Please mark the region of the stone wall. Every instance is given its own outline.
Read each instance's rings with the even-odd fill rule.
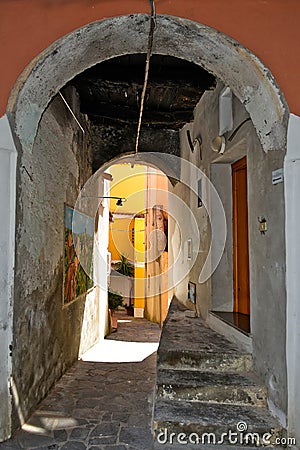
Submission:
[[[32,151],[23,148],[23,153],[19,155],[18,167],[16,233],[16,260],[14,320],[13,365],[13,379],[20,404],[14,410],[13,424],[15,429],[31,412],[65,370],[71,366],[78,357],[79,347],[82,352],[92,345],[99,337],[99,307],[96,288],[66,307],[63,308],[64,204],[74,205],[82,184],[91,174],[91,161],[88,126],[84,117],[79,114],[78,99],[74,90],[69,88],[62,92],[86,131],[84,136],[60,96],[56,96],[45,111],[40,122]]]

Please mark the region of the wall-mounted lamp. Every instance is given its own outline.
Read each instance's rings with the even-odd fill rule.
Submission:
[[[123,206],[123,201],[124,201],[127,199],[119,198],[116,203],[117,206]]]
[[[90,198],[107,199],[115,199],[117,200],[116,203],[117,206],[123,206],[123,202],[127,201],[127,199],[122,197],[112,196],[82,196],[82,198]]]
[[[267,221],[265,217],[258,217],[259,226],[259,230],[262,235],[264,235],[266,233],[267,229]]]

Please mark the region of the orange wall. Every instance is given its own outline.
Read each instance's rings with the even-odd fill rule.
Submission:
[[[298,89],[300,65],[300,54],[299,50],[300,34],[299,20],[300,16],[300,0],[156,0],[156,9],[158,14],[167,14],[189,18],[215,28],[232,37],[251,50],[270,68],[286,98],[292,112],[300,115],[300,109]],[[120,15],[149,11],[149,0],[1,0],[0,5],[0,38],[1,64],[0,95],[0,117],[5,113],[8,96],[18,76],[31,60],[55,40],[79,27],[100,19]]]

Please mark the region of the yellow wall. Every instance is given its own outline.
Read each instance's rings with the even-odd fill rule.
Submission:
[[[134,243],[135,251],[135,299],[134,306],[137,308],[144,308],[145,304],[144,295],[145,297],[145,286],[144,282],[145,272],[145,219],[143,218],[135,218],[134,222],[135,236],[135,241]]]
[[[110,191],[110,196],[123,197],[127,199],[122,206],[116,206],[116,200],[111,198],[110,205],[110,209],[114,214],[114,222],[110,224],[110,229],[109,250],[112,256],[112,260],[119,260],[122,254],[135,263],[135,279],[134,294],[135,298],[134,303],[135,308],[144,308],[144,296],[145,292],[144,281],[144,273],[145,275],[144,262],[145,222],[144,218],[135,218],[134,215],[143,212],[145,208],[145,200],[146,178],[147,169],[146,166],[136,165],[132,168],[129,164],[118,164],[110,167],[110,172],[113,178]],[[132,243],[131,229],[134,229],[134,247]],[[121,218],[125,213],[126,217]]]
[[[122,254],[134,262],[134,251],[130,239],[130,229],[134,226],[131,222],[135,214],[144,210],[145,205],[146,167],[141,165],[135,165],[132,169],[130,164],[117,164],[110,167],[110,172],[113,178],[110,189],[110,196],[115,197],[121,197],[126,199],[122,206],[117,206],[115,198],[110,200],[110,211],[115,214],[114,221],[110,225],[110,233],[109,250],[112,255],[112,260],[118,260]],[[125,214],[128,215],[123,218],[121,216]]]
[[[135,239],[134,243],[135,251],[135,262],[140,263],[144,263],[145,261],[145,252],[144,254],[145,248],[145,219],[143,218],[136,218],[134,219]]]
[[[119,164],[111,167],[110,172],[113,178],[111,185],[110,195],[117,197],[126,197],[122,207],[116,207],[116,200],[111,199],[110,208],[114,215],[114,223],[109,224],[111,228],[109,250],[112,255],[112,260],[118,260],[122,254],[135,263],[134,308],[144,308],[146,317],[150,320],[161,324],[165,319],[168,309],[168,277],[166,272],[168,265],[168,254],[165,250],[156,261],[145,263],[145,244],[148,240],[147,236],[158,226],[154,224],[154,205],[162,205],[164,211],[168,211],[168,180],[166,176],[155,169],[140,165],[135,165],[132,169],[129,164]],[[149,294],[157,283],[159,284],[159,294],[154,296]],[[145,218],[133,217],[138,213],[147,211],[147,226]],[[134,247],[132,243],[131,228],[134,228]]]
[[[110,223],[109,241],[109,245],[108,249],[111,254],[111,260],[120,260],[122,255],[132,261],[134,260],[134,250],[131,243],[129,236],[130,236],[130,231],[131,219],[126,218],[122,219],[114,219],[114,222]]]
[[[145,206],[146,173],[147,167],[140,165],[135,165],[132,169],[130,164],[117,164],[110,167],[110,172],[113,178],[110,191],[110,196],[124,197],[126,200],[122,206],[117,207],[115,200],[111,199],[110,204],[110,211],[118,213],[137,213],[144,210]]]

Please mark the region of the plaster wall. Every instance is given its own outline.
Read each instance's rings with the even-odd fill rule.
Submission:
[[[284,425],[285,417],[281,415],[280,410],[285,414],[287,410],[287,390],[286,357],[285,349],[286,343],[286,299],[285,222],[284,183],[272,185],[272,171],[283,167],[284,153],[283,148],[276,152],[263,153],[256,135],[251,133],[248,140],[248,187],[250,271],[251,321],[251,327],[253,338],[253,354],[256,367],[268,386],[270,405],[281,419]],[[265,234],[260,234],[258,218],[266,217],[268,230]]]
[[[211,164],[211,180],[217,191],[221,199],[225,211],[227,230],[227,238],[223,254],[219,264],[212,276],[212,300],[211,307],[213,311],[232,312],[233,310],[233,246],[232,223],[232,193],[231,170],[231,164]],[[213,208],[214,206],[212,203],[212,216],[214,213]]]
[[[178,300],[185,304],[185,306],[194,311],[195,305],[188,300],[188,281],[194,281],[194,277],[191,274],[195,267],[202,267],[208,253],[207,242],[200,233],[200,245],[199,250],[196,245],[198,231],[194,226],[200,222],[207,225],[208,229],[206,230],[209,234],[209,225],[205,208],[200,211],[205,215],[198,216],[198,211],[192,211],[196,219],[196,222],[191,221],[191,216],[187,214],[186,205],[191,206],[191,202],[197,202],[196,195],[190,191],[190,187],[185,183],[189,180],[191,180],[190,186],[196,175],[192,173],[194,169],[186,165],[184,161],[181,161],[180,179],[185,181],[176,184],[171,191],[174,196],[178,196],[183,202],[176,202],[176,214],[175,218],[176,222],[172,224],[171,243],[171,251],[172,257],[176,262],[172,270],[173,274],[173,279],[177,281],[174,287],[174,293]],[[186,137],[185,132],[181,132],[181,157],[185,160],[189,159],[189,149],[185,145],[185,141]],[[202,297],[204,293],[198,286],[196,291],[198,312],[205,316],[205,312],[201,307],[207,303],[202,301]],[[191,255],[189,255],[188,244],[191,239]],[[195,257],[195,265],[191,264]]]
[[[110,289],[114,292],[121,294],[123,297],[124,304],[129,305],[131,297],[132,298],[133,298],[134,290],[134,282],[132,278],[130,277],[126,277],[115,271],[111,273],[110,280]]]
[[[288,378],[288,428],[290,437],[296,438],[299,449],[300,437],[300,387],[299,383],[300,363],[300,305],[299,301],[300,283],[299,271],[300,253],[299,227],[300,217],[299,199],[300,185],[300,149],[299,145],[300,137],[300,118],[291,114],[289,125],[288,134],[288,149],[285,160],[285,190],[286,212],[286,243],[287,247],[286,251],[287,261],[286,273],[287,295],[287,339],[286,343]]]
[[[247,154],[248,168],[248,198],[250,266],[251,324],[253,344],[253,353],[256,368],[268,387],[270,404],[279,416],[283,412],[282,421],[287,410],[286,396],[287,392],[285,346],[286,342],[285,328],[286,312],[285,267],[285,250],[284,219],[285,215],[283,183],[272,185],[272,171],[283,166],[284,148],[279,148],[275,151],[264,152],[250,121],[246,122],[231,141],[227,140],[231,132],[226,133],[226,150],[223,156],[217,155],[211,149],[211,142],[219,134],[218,123],[218,99],[222,86],[220,82],[214,91],[205,93],[196,108],[194,122],[184,127],[181,132],[181,156],[196,164],[211,179],[217,163],[227,165]],[[232,281],[232,274],[229,279],[229,263],[227,259],[232,251],[232,242],[230,236],[225,245],[225,252],[218,268],[212,278],[204,284],[198,284],[199,275],[210,245],[211,236],[208,216],[203,206],[198,209],[196,196],[192,193],[189,200],[191,209],[197,219],[201,237],[200,250],[197,261],[190,273],[190,280],[197,284],[197,309],[205,319],[212,307],[212,294],[217,302],[221,302],[220,294],[223,276],[224,302],[232,305],[232,292],[230,288]],[[233,97],[233,130],[247,117],[247,113],[239,101]],[[224,190],[229,189],[230,178],[223,181],[221,176],[216,184],[227,211],[227,219],[229,219],[229,192],[224,196]],[[202,136],[202,148],[201,157],[199,149],[192,154],[186,138],[186,128],[190,129],[192,137]],[[258,217],[266,217],[269,231],[264,235],[260,234],[258,227]],[[225,172],[228,168],[218,169]]]
[[[33,409],[67,368],[77,359],[79,351],[83,352],[99,339],[99,307],[97,289],[91,291],[66,307],[63,307],[64,233],[64,203],[74,206],[84,176],[89,177],[90,165],[88,136],[84,136],[59,95],[51,103],[42,117],[32,151],[24,150],[19,155],[18,164],[19,168],[17,182],[16,251],[14,317],[13,366],[13,380],[19,403],[14,409],[13,424],[14,428],[27,419]],[[86,128],[83,117],[79,115],[78,100],[73,90],[65,90],[64,94],[72,108]],[[85,153],[86,157],[83,162],[83,146],[87,147]]]
[[[111,269],[110,264],[110,255],[108,255],[109,231],[109,221],[110,199],[103,199],[101,203],[103,206],[98,209],[98,223],[95,235],[96,250],[94,253],[94,264],[97,283],[97,287],[99,298],[99,320],[98,324],[99,332],[99,341],[103,340],[106,335],[109,334],[110,328],[108,305],[108,300],[107,296],[109,279]],[[98,196],[110,196],[110,181],[104,177],[99,179],[98,184]],[[97,301],[97,295],[93,300],[94,310],[96,305],[95,300]],[[96,330],[91,335],[95,337],[98,335]],[[90,326],[91,321],[87,321],[85,325]],[[97,327],[97,322],[94,317],[94,323]],[[88,347],[85,343],[85,349]]]
[[[10,348],[12,340],[13,291],[14,275],[14,255],[15,245],[14,241],[15,227],[15,200],[16,196],[15,187],[16,166],[17,154],[7,118],[5,115],[0,121],[0,212],[1,222],[0,245],[0,340],[1,343],[0,348],[0,441],[7,439],[10,435],[11,421],[11,398],[10,387],[11,365],[11,353]]]

